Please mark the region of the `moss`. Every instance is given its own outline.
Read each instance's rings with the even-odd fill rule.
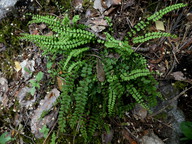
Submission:
[[[14,57],[16,57],[22,50],[20,46],[20,42],[18,38],[18,34],[20,33],[20,29],[24,29],[23,30],[27,29],[26,23],[21,20],[21,19],[10,16],[4,19],[0,22],[0,44],[1,42],[3,46],[4,44],[5,50],[0,53],[0,62],[1,64],[0,71],[2,71],[6,78],[11,79],[15,70],[14,69]]]
[[[89,0],[83,0],[83,3],[82,4],[83,8],[88,9],[86,8],[93,7],[93,2]]]
[[[166,112],[163,112],[159,114],[154,117],[154,118],[165,121],[166,120],[168,116]]]
[[[177,81],[173,84],[174,88],[181,90],[185,89],[188,85],[188,83],[180,81]]]
[[[39,2],[40,15],[42,13],[51,13],[58,14],[58,15],[63,13],[67,10],[71,9],[72,7],[72,0],[59,0],[61,1],[55,0],[47,0],[49,1],[42,0],[37,1]]]

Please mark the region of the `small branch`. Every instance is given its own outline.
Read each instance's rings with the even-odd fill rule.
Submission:
[[[184,90],[179,94],[173,98],[167,101],[168,102],[163,108],[156,112],[148,116],[148,117],[152,117],[160,113],[166,109],[168,107],[169,107],[172,102],[177,100],[178,98],[184,94],[189,90],[192,89],[192,86],[190,87],[185,90]]]

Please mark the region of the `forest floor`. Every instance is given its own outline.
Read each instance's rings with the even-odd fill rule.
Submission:
[[[41,0],[28,1],[20,0],[15,7],[6,18],[0,20],[0,61],[1,65],[0,70],[0,102],[1,106],[0,115],[0,134],[7,132],[5,137],[0,136],[0,144],[2,139],[11,143],[27,144],[32,143],[49,143],[50,132],[46,138],[38,140],[31,131],[30,123],[34,116],[33,113],[37,108],[41,100],[47,97],[49,91],[56,95],[62,84],[59,78],[51,80],[48,71],[47,73],[46,57],[42,56],[42,51],[32,43],[20,41],[18,38],[21,33],[26,33],[37,34],[46,29],[46,25],[42,24],[36,24],[26,25],[31,20],[25,13],[54,15],[61,17],[66,13],[66,9],[70,9],[67,12],[71,18],[75,15],[80,15],[80,23],[89,24],[91,29],[96,33],[107,30],[109,27],[104,17],[110,17],[113,25],[112,28],[115,38],[121,40],[125,38],[127,33],[139,20],[144,19],[159,10],[166,7],[179,2],[170,0],[157,1],[153,0],[148,1],[144,0],[101,0],[101,3],[91,2],[88,0],[65,0],[56,2],[56,0],[48,0],[45,2]],[[159,21],[151,24],[147,29],[142,31],[144,33],[148,31],[154,32],[159,31],[169,32],[177,35],[177,38],[166,38],[156,39],[137,45],[131,43],[138,53],[142,54],[147,59],[149,69],[158,73],[155,77],[159,83],[159,90],[163,93],[171,93],[170,96],[166,96],[165,103],[157,108],[156,113],[145,115],[146,111],[140,107],[137,113],[135,109],[127,113],[125,119],[117,119],[111,120],[111,124],[114,125],[113,134],[108,134],[104,133],[101,140],[110,143],[135,144],[139,143],[143,136],[156,134],[162,142],[169,144],[174,130],[172,120],[167,113],[170,109],[170,105],[176,105],[182,112],[185,121],[192,121],[192,29],[192,4],[190,0],[181,0],[181,2],[189,4],[188,6],[171,12],[167,14]],[[36,90],[34,95],[30,95],[30,80],[41,71],[43,74],[43,82],[40,83],[40,89]],[[50,131],[52,131],[57,126],[55,120],[51,125]],[[56,119],[57,115],[57,110],[49,116]],[[190,141],[180,142],[181,144],[190,143]],[[139,51],[141,49],[146,51]],[[52,100],[46,100],[49,102]]]

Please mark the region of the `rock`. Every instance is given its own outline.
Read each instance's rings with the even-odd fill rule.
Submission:
[[[2,104],[4,108],[5,106],[6,108],[8,101],[8,97],[6,93],[7,93],[8,89],[8,82],[5,78],[1,77],[0,80],[0,104]]]
[[[98,9],[102,14],[105,10],[105,8],[103,8],[102,3],[102,1],[101,0],[95,0],[94,2],[94,6],[92,6],[96,9]]]
[[[137,121],[138,119],[143,120],[146,118],[148,111],[147,113],[147,109],[143,108],[141,105],[137,104],[136,104],[133,110],[132,109],[133,115]]]
[[[0,19],[2,19],[5,15],[6,13],[10,11],[10,8],[14,6],[18,0],[0,0]]]
[[[23,87],[18,93],[16,96],[18,100],[20,105],[22,106],[20,107],[24,107],[28,108],[32,106],[36,101],[36,95],[34,95],[32,99],[28,99],[28,98],[30,91],[31,88],[27,87]]]
[[[51,109],[56,101],[60,94],[60,92],[55,88],[46,95],[44,99],[40,101],[39,107],[34,111],[34,114],[31,119],[31,132],[36,135],[34,136],[37,138],[42,138],[43,136],[43,135],[39,130],[45,125],[49,127],[47,128],[51,128],[53,125],[56,119],[58,112],[58,110],[57,109],[51,110]],[[42,117],[42,115],[46,115]],[[47,115],[44,114],[47,113]]]
[[[141,144],[164,144],[164,142],[157,136],[152,132],[150,132],[150,133],[142,137],[141,142]]]
[[[22,69],[22,77],[26,80],[30,78],[33,71],[34,72],[35,71],[34,67],[35,65],[35,61],[33,60],[29,60],[28,59],[24,60],[24,61],[20,63],[20,65]]]
[[[185,121],[185,117],[183,113],[177,106],[178,102],[177,99],[170,102],[170,100],[177,96],[179,94],[179,90],[174,87],[168,82],[161,82],[159,85],[159,87],[160,91],[165,99],[166,100],[162,100],[158,102],[160,103],[156,106],[156,108],[152,110],[154,113],[162,109],[164,110],[159,114],[163,113],[162,112],[166,114],[165,118],[163,119],[163,123],[167,123],[170,127],[171,128],[166,127],[168,128],[163,129],[161,136],[165,138],[166,138],[165,144],[180,144],[179,141],[180,140],[179,138],[181,135],[182,134],[180,129],[179,127],[181,122],[184,121]]]

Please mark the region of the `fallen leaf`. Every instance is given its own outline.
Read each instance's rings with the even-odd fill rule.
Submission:
[[[63,86],[65,83],[65,82],[64,78],[61,77],[57,77],[57,83],[59,90],[62,90]]]
[[[158,30],[165,31],[165,29],[164,25],[162,21],[155,21],[157,31]]]
[[[187,79],[185,78],[183,73],[180,71],[176,71],[178,72],[174,72],[170,74],[170,75],[174,77],[175,80],[182,81]]]
[[[192,22],[192,12],[188,13],[186,17],[188,21]]]
[[[141,143],[144,144],[165,144],[158,136],[153,133],[155,132],[150,132],[149,134],[142,137],[141,139]]]
[[[46,25],[42,23],[42,24],[39,25],[39,29],[43,30],[44,29],[47,27]]]
[[[97,59],[96,69],[97,71],[97,77],[100,82],[104,82],[105,80],[105,73],[103,67],[103,65],[100,59]]]
[[[16,61],[14,62],[15,64],[15,69],[18,73],[21,69],[20,62]]]
[[[97,17],[89,19],[86,23],[86,25],[89,25],[93,31],[97,33],[103,31],[108,25],[107,21],[104,19],[102,18],[104,17]]]
[[[122,0],[106,0],[106,4],[108,8],[112,6],[119,5],[121,4]]]
[[[52,36],[53,35],[53,31],[51,31],[47,33],[46,32],[45,36]]]
[[[73,5],[76,11],[80,11],[80,13],[83,9],[83,3],[82,5],[83,1],[84,0],[73,0]]]

